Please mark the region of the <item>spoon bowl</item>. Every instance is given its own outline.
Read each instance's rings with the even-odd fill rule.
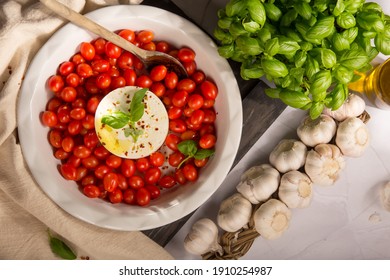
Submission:
[[[170,70],[175,72],[180,77],[187,77],[188,75],[183,65],[175,58],[167,54],[161,52],[145,50],[138,47],[123,38],[115,33],[109,30],[86,17],[78,13],[59,2],[51,0],[40,0],[41,3],[60,16],[66,19],[80,27],[92,32],[101,37],[107,40],[138,57],[141,61],[146,69],[148,70],[156,65],[164,65]]]

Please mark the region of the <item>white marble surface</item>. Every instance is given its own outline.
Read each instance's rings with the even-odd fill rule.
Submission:
[[[242,259],[298,259],[302,260],[311,259],[390,259],[390,213],[382,207],[380,199],[379,190],[386,181],[390,180],[390,111],[385,111],[370,107],[366,107],[371,116],[368,126],[371,134],[371,144],[362,157],[358,158],[347,158],[347,164],[341,176],[334,186],[326,187],[314,186],[314,196],[310,207],[303,209],[294,209],[290,226],[286,233],[280,238],[272,241],[268,241],[260,237],[256,239],[250,250]],[[199,256],[189,254],[184,250],[183,240],[193,223],[200,218],[208,217],[215,221],[220,202],[234,192],[241,174],[251,166],[267,162],[269,153],[282,138],[297,137],[295,131],[298,124],[304,116],[304,112],[287,108],[240,162],[230,173],[218,190],[206,203],[199,208],[165,248],[177,259],[199,259]]]

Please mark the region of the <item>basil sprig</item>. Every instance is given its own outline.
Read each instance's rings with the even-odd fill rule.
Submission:
[[[309,111],[312,118],[317,118],[326,106],[334,110],[341,106],[348,96],[347,86],[357,78],[354,71],[365,72],[371,69],[370,63],[380,52],[386,55],[390,55],[390,17],[384,14],[380,5],[376,3],[368,3],[364,0],[270,0],[266,1],[252,0],[230,0],[224,8],[218,11],[218,23],[214,33],[215,38],[220,42],[218,49],[220,55],[224,57],[241,63],[240,75],[246,80],[264,77],[275,84],[277,90],[266,90],[268,96],[281,99],[286,105]]]
[[[211,157],[215,152],[215,150],[213,149],[198,149],[197,144],[194,140],[184,140],[177,145],[179,151],[187,157],[178,165],[178,169],[179,168],[187,161],[192,158],[198,159],[199,160]]]
[[[144,113],[145,105],[144,107],[143,99],[148,89],[146,87],[135,92],[133,97],[130,103],[129,112],[118,111],[114,111],[111,115],[104,115],[102,118],[102,123],[107,125],[115,129],[119,129],[124,128],[124,133],[126,137],[131,136],[135,142],[137,141],[139,136],[143,134],[143,130],[136,127],[136,123],[141,119]]]
[[[63,259],[69,260],[73,260],[76,259],[76,256],[74,252],[70,249],[68,245],[67,245],[61,240],[55,237],[53,237],[50,231],[48,229],[49,241],[52,252]]]

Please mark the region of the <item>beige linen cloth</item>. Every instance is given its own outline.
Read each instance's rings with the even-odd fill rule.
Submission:
[[[36,1],[28,0],[8,1],[0,0],[0,259],[16,260],[21,259],[27,260],[34,259],[58,259],[50,249],[47,231],[49,227],[53,234],[66,242],[80,258],[101,259],[172,259],[171,255],[141,232],[133,232],[115,231],[94,226],[77,219],[65,212],[46,196],[34,180],[23,158],[17,136],[17,100],[23,76],[31,60],[40,47],[58,28],[64,24],[63,20],[52,13]],[[135,1],[95,0],[67,0],[62,2],[74,9],[83,13],[106,5],[129,4]]]

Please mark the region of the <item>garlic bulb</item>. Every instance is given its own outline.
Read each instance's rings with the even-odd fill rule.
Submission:
[[[362,156],[369,144],[370,139],[369,134],[367,127],[363,121],[356,117],[348,118],[339,124],[337,131],[335,140],[336,144],[340,149],[342,153],[346,156],[354,157],[358,157]]]
[[[309,147],[313,147],[319,144],[325,143],[329,143],[335,134],[337,126],[335,121],[330,117],[326,115],[322,114],[317,118],[313,120],[310,116],[305,117],[300,124],[297,129],[297,133],[300,140]]]
[[[280,177],[280,173],[274,168],[268,164],[264,164],[252,167],[242,174],[241,178],[241,182],[237,185],[236,190],[240,193],[253,204],[257,204],[270,198],[272,194],[276,191],[279,185]]]
[[[249,221],[252,213],[252,203],[245,198],[239,193],[236,193],[224,200],[222,202],[220,206],[217,218],[217,222],[219,226],[223,229],[228,232],[233,232],[237,231],[243,227],[245,227]]]
[[[288,228],[291,217],[291,211],[284,203],[279,200],[275,199],[271,199],[266,202],[262,204],[259,208],[254,214],[255,229],[261,236],[267,239],[275,239],[281,236]]]
[[[281,178],[278,194],[280,200],[286,204],[290,208],[304,208],[309,206],[311,202],[312,198],[312,182],[309,177],[305,174],[299,171],[291,171],[284,174]]]
[[[188,252],[193,254],[200,255],[204,254],[208,252],[215,251],[222,253],[222,248],[218,242],[218,229],[214,222],[207,218],[202,218],[193,224],[190,231],[187,235],[184,240],[184,247]]]
[[[381,190],[381,194],[380,195],[382,204],[384,208],[388,211],[390,211],[390,181],[386,183]]]
[[[360,115],[364,112],[366,106],[365,102],[361,97],[356,94],[350,94],[348,98],[346,100],[337,110],[333,111],[331,109],[327,108],[324,109],[323,113],[333,118],[338,121],[343,121],[348,118],[351,117],[356,117]]]
[[[304,169],[306,173],[310,178],[314,184],[326,186],[332,185],[338,178],[341,171],[345,166],[345,160],[340,150],[336,145],[330,144],[320,144],[316,146],[308,152]]]
[[[293,170],[297,170],[304,165],[306,157],[307,152],[307,148],[304,143],[298,140],[294,139],[282,139],[277,145],[270,154],[269,159],[270,163],[278,170],[283,173]]]

